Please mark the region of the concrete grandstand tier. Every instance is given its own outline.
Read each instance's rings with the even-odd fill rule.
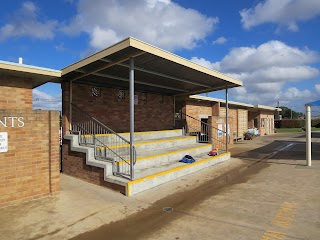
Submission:
[[[112,169],[112,163],[107,161],[98,160],[94,158],[94,148],[89,146],[79,146],[78,135],[66,135],[65,139],[70,140],[70,150],[73,151],[85,153],[85,165],[103,169],[103,181],[119,186],[117,189],[123,189],[120,191],[129,196],[144,191],[186,175],[193,173],[202,169],[219,163],[229,159],[230,153],[222,153],[217,156],[211,157],[206,154],[213,148],[211,144],[196,143],[196,137],[192,136],[182,136],[182,130],[178,130],[139,132],[135,134],[137,140],[136,144],[137,152],[137,161],[135,165],[135,178],[131,181],[121,177],[114,176]],[[186,155],[191,155],[196,161],[190,164],[178,162]],[[124,162],[119,162],[119,164],[127,164]],[[73,161],[69,159],[64,159],[67,161]],[[126,136],[126,132],[121,135]],[[109,145],[110,149],[113,146]]]

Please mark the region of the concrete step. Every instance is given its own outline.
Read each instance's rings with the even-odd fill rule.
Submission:
[[[134,140],[137,141],[144,141],[158,139],[166,138],[171,137],[181,137],[182,135],[182,129],[175,129],[173,130],[165,130],[153,131],[139,132],[135,132],[134,135]],[[121,136],[128,140],[130,139],[130,133],[120,133],[120,137]]]
[[[136,132],[134,134],[134,141],[146,141],[150,140],[166,138],[171,137],[181,137],[182,135],[182,129],[176,129],[174,130],[162,130],[156,131]],[[113,134],[97,134],[96,137],[99,140],[95,143],[98,145],[102,145],[99,143],[109,144],[114,145],[119,139]],[[93,136],[91,135],[84,135],[83,140],[89,144],[93,144]],[[130,140],[130,133],[126,132],[127,133],[118,133],[119,135],[128,141]]]
[[[106,181],[114,183],[119,184],[126,187],[126,195],[131,196],[171,181],[183,176],[199,171],[203,169],[220,163],[230,159],[230,153],[222,153],[217,156],[211,157],[204,153],[194,156],[195,162],[191,164],[187,164],[176,161],[161,165],[153,167],[142,169],[135,169],[135,176],[133,182],[119,177],[108,175],[105,179]]]
[[[187,145],[194,144],[196,143],[196,137],[192,136],[182,136],[178,137],[169,137],[160,139],[156,139],[149,141],[139,141],[135,142],[134,146],[135,146],[137,153],[149,151],[154,150],[156,150]],[[108,145],[107,149],[115,151],[119,153],[124,156],[125,156],[130,153],[128,151],[129,144],[124,144],[120,145]],[[105,152],[106,148],[101,146],[96,148],[97,151],[101,152],[102,155]]]
[[[181,159],[186,155],[196,156],[202,153],[207,153],[212,150],[212,144],[206,144],[194,143],[196,144],[191,144],[161,149],[150,151],[146,151],[138,152],[137,161],[135,165],[135,169],[142,169],[167,164],[173,161],[176,161]],[[119,163],[122,164],[124,163]]]

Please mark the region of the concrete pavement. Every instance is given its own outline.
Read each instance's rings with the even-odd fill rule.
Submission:
[[[319,186],[320,174],[320,143],[317,135],[313,140],[313,166],[309,168],[302,166],[305,162],[303,138],[302,134],[277,134],[259,138],[252,141],[239,142],[232,151],[235,157],[226,162],[142,193],[130,198],[125,197],[116,192],[63,175],[61,185],[62,189],[60,197],[47,198],[6,208],[0,209],[0,239],[68,239],[74,237],[78,239],[232,239],[320,239],[320,204],[318,200],[320,196]],[[173,207],[173,212],[164,212],[163,207]]]

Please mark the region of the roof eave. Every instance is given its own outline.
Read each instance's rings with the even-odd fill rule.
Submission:
[[[61,71],[45,68],[38,67],[29,65],[13,63],[11,62],[0,61],[0,73],[6,74],[29,79],[33,81],[32,86],[34,88],[39,86],[52,80],[53,79],[60,78],[61,76]]]

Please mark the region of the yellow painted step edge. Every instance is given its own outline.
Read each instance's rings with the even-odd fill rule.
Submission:
[[[159,140],[152,141],[146,142],[139,142],[133,145],[136,146],[147,145],[156,143],[167,142],[172,142],[178,140],[188,139],[195,138],[194,136],[189,136],[191,137],[183,137],[171,139]],[[108,148],[112,149],[116,148],[127,147],[130,145],[128,144],[124,144],[120,146],[111,146],[107,147]],[[99,150],[106,148],[106,147],[97,147],[98,151]]]
[[[181,129],[176,129],[174,130],[158,130],[152,131],[140,132],[136,132],[133,134],[137,135],[146,134],[150,134],[158,132],[175,132],[173,131],[178,132],[183,130]],[[113,134],[96,134],[96,136],[111,136],[115,134]],[[85,134],[87,135],[82,135],[86,138],[90,137],[93,135],[91,134]],[[122,133],[117,133],[121,135],[122,134],[130,134],[130,132],[126,132]]]
[[[175,172],[180,170],[183,169],[196,165],[209,161],[213,160],[219,157],[225,156],[230,154],[230,152],[225,153],[221,154],[220,155],[196,161],[196,162],[189,164],[188,164],[171,169],[161,172],[151,175],[141,178],[132,181],[128,181],[127,184],[127,196],[130,196],[130,189],[131,185],[147,180],[157,177],[165,175],[169,173]]]
[[[142,161],[143,161],[154,158],[158,157],[165,156],[172,154],[174,154],[182,152],[189,151],[197,149],[205,148],[206,147],[211,146],[211,144],[207,144],[203,146],[196,147],[185,149],[175,151],[161,154],[154,155],[146,157],[138,158],[137,157],[137,162]],[[120,161],[122,162],[119,162],[119,164],[123,164],[127,162],[124,161]]]

